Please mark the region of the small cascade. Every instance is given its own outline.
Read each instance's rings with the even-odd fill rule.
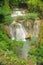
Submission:
[[[11,17],[21,16],[25,16],[25,12],[23,11],[21,10],[23,9],[16,8],[11,15]]]
[[[22,25],[18,23],[18,25],[16,29],[16,39],[19,40],[26,41],[25,37],[26,35],[26,31]]]
[[[18,55],[21,57],[27,59],[28,53],[28,49],[29,47],[28,42],[27,44],[25,37],[26,39],[26,35],[27,33],[25,29],[21,24],[14,21],[14,22],[9,25],[9,29],[11,34],[11,38],[12,40],[16,39],[17,41],[20,40],[25,41],[23,45],[22,50],[21,49],[22,56]],[[15,26],[15,27],[14,28],[14,26]]]
[[[26,31],[22,24],[14,21],[9,25],[9,29],[11,34],[11,38],[12,40],[16,39],[17,41],[20,40],[25,41],[21,50],[21,55],[22,53],[21,57],[19,54],[19,58],[20,57],[27,59],[28,55],[28,52],[30,48],[30,44],[32,41],[33,43],[35,39],[36,40],[38,36],[39,32],[40,22],[39,20],[35,20],[33,28],[34,28],[33,32],[33,36],[31,40],[28,39],[28,41],[25,39],[26,37],[27,32]]]
[[[14,38],[17,40],[27,41],[25,39],[26,34],[26,30],[25,29],[21,24],[14,21],[15,22],[11,23],[9,27],[11,35],[11,39],[14,40]],[[14,28],[14,26],[15,26],[15,27]]]

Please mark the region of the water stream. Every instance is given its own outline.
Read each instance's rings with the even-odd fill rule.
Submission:
[[[33,27],[34,31],[33,29],[33,33],[32,36],[33,34],[32,40],[29,41],[29,39],[27,42],[26,37],[27,31],[26,30],[22,24],[14,21],[9,25],[9,29],[11,34],[11,39],[14,40],[14,39],[19,40],[25,41],[23,46],[22,49],[22,58],[27,58],[28,56],[28,52],[30,47],[29,46],[30,43],[33,42],[34,42],[34,39],[35,41],[38,36],[39,32],[39,28],[40,24],[38,20],[35,20]],[[22,13],[18,8],[17,11],[14,12],[11,16],[11,17],[20,16],[24,16],[26,14]],[[18,12],[18,10],[19,10],[19,11]]]

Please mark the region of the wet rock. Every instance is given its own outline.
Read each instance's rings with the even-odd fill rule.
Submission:
[[[31,39],[32,38],[32,34],[27,34],[26,37],[26,39]]]
[[[9,38],[11,38],[11,36],[8,25],[4,25],[3,28],[3,29]]]

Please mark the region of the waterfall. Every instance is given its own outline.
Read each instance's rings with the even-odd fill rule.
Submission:
[[[25,29],[22,24],[14,21],[9,25],[9,29],[11,34],[11,38],[12,40],[16,39],[17,41],[20,40],[25,41],[21,50],[21,52],[22,56],[20,57],[27,59],[28,55],[28,52],[30,47],[29,47],[31,42],[34,42],[38,36],[39,32],[40,22],[39,20],[35,20],[33,28],[34,28],[33,32],[33,36],[31,40],[29,41],[28,39],[28,43],[25,38],[26,38],[26,35],[27,33]],[[20,55],[19,54],[19,56],[20,56]]]
[[[26,31],[22,25],[18,23],[18,25],[16,29],[16,39],[19,40],[26,41],[25,37],[26,35]]]
[[[18,40],[26,41],[25,37],[26,35],[26,30],[25,29],[21,24],[14,21],[14,22],[10,24],[9,29],[11,34],[11,38],[13,41],[15,37],[16,40]],[[14,26],[15,26],[15,27],[14,28]]]
[[[21,57],[27,59],[29,46],[28,43],[27,44],[25,37],[26,39],[26,35],[27,33],[25,29],[22,25],[23,24],[18,23],[14,21],[12,21],[14,22],[9,25],[9,29],[11,34],[11,39],[14,40],[14,39],[19,40],[25,41],[21,50],[22,56],[18,55]],[[15,26],[17,27],[14,27]]]
[[[28,52],[30,48],[30,43],[33,43],[35,39],[35,42],[37,38],[39,33],[40,21],[36,19],[33,26],[33,30],[32,30],[31,25],[31,22],[28,22],[27,26],[29,26],[29,32],[30,30],[29,34],[32,34],[32,36],[31,40],[27,39],[29,40],[24,39],[26,38],[26,34],[28,33],[24,27],[19,21],[19,23],[14,21],[9,25],[10,35],[11,33],[11,38],[12,40],[16,39],[17,41],[20,40],[25,41],[22,48],[21,50],[20,48],[22,56],[19,55],[19,57],[21,57],[27,59],[28,55]],[[12,13],[14,14],[11,14],[11,17],[21,16],[25,16],[26,14],[23,10],[16,8],[18,9],[14,9],[16,10]],[[31,33],[31,30],[33,31]]]
[[[18,40],[27,41],[25,40],[26,36],[25,38],[26,34],[26,31],[24,27],[23,28],[23,24],[22,26],[21,24],[14,21],[13,20],[13,24],[12,22],[11,25],[9,27],[11,35],[11,39],[14,40],[15,37],[17,41]],[[20,8],[16,8],[11,15],[11,17],[21,16],[25,16],[26,15],[24,11],[22,11],[24,10]],[[14,26],[15,24],[16,28]]]
[[[21,16],[25,16],[25,12],[23,11],[21,10],[23,9],[18,9],[20,8],[16,9],[15,9],[11,15],[11,17]]]

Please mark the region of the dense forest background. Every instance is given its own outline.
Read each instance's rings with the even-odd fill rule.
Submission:
[[[34,64],[39,65],[43,65],[43,0],[0,0],[0,65],[36,65]],[[9,39],[5,32],[3,28],[3,27],[5,24],[8,25],[13,21],[13,17],[12,19],[11,14],[12,13],[14,8],[18,8],[16,7],[20,8],[24,8],[25,9],[26,8],[27,9],[29,13],[34,13],[30,15],[30,18],[28,14],[26,18],[26,19],[30,19],[28,18],[33,19],[34,19],[38,17],[39,17],[41,21],[40,26],[40,31],[39,35],[38,40],[37,42],[31,43],[31,48],[29,52],[30,57],[29,55],[28,60],[24,59],[21,59],[17,56],[19,55],[20,47],[22,47],[22,46],[24,42],[22,41],[11,40],[10,37]],[[25,18],[24,17],[24,19],[25,19]],[[32,47],[32,45],[33,45],[33,46]],[[32,64],[29,64],[30,63]]]

